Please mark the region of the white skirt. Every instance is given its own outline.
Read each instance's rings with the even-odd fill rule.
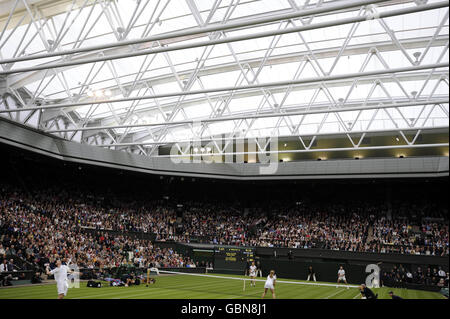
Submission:
[[[274,287],[273,284],[267,283],[266,283],[264,287],[266,289],[272,289],[273,291]]]

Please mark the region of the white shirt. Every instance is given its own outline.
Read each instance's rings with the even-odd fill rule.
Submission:
[[[264,284],[273,286],[274,282],[276,279],[276,275],[272,275],[274,276],[272,277],[271,278],[269,274],[267,277],[266,283]]]
[[[55,281],[59,284],[64,283],[67,281],[67,277],[68,273],[70,270],[66,265],[61,265],[61,266],[56,268],[52,270],[51,271],[50,273],[54,275],[55,279]]]
[[[340,277],[344,277],[345,275],[345,270],[343,269],[339,269],[338,272],[338,276]]]
[[[250,273],[252,274],[256,273],[256,271],[257,267],[252,265],[250,267]]]
[[[6,272],[7,270],[7,265],[6,265],[2,263],[1,265],[0,263],[0,272]]]

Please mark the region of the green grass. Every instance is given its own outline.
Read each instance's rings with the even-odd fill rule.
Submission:
[[[69,289],[66,299],[256,299],[261,298],[264,282],[257,282],[255,287],[251,287],[247,284],[245,291],[243,291],[243,281],[219,278],[178,275],[170,275],[166,276],[158,276],[156,284],[145,287],[145,285],[126,287],[110,287],[105,284],[103,288],[86,288],[86,282],[81,282],[81,287]],[[360,297],[358,289],[332,286],[320,286],[282,283],[278,282],[276,289],[277,298],[284,299],[356,299]],[[0,299],[55,299],[57,295],[56,284],[21,286],[0,289]],[[398,295],[406,299],[445,299],[440,293],[415,290],[383,288],[373,290],[379,294],[379,299],[390,299],[388,292],[392,290]],[[265,299],[271,299],[270,290]],[[300,283],[304,281],[290,280]]]

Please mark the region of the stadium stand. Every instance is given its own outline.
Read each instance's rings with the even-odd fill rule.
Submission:
[[[237,208],[216,207],[199,203],[190,203],[191,210],[185,214],[182,233],[178,235],[175,228],[176,214],[175,209],[162,206],[159,202],[141,203],[133,203],[141,208],[126,207],[126,203],[121,203],[120,207],[102,207],[101,200],[81,193],[76,197],[63,191],[40,190],[28,195],[22,192],[3,186],[1,207],[2,211],[1,220],[2,228],[9,232],[17,232],[25,237],[11,241],[14,251],[15,241],[26,245],[30,233],[38,240],[28,243],[33,246],[50,239],[41,237],[47,234],[52,236],[51,241],[57,243],[60,238],[75,238],[79,241],[88,243],[97,242],[110,252],[112,246],[119,246],[118,251],[125,245],[139,246],[139,242],[127,243],[123,237],[109,239],[108,234],[99,236],[93,241],[92,235],[87,234],[79,238],[84,228],[100,230],[108,230],[153,233],[157,240],[169,240],[183,242],[190,242],[190,235],[200,238],[207,243],[248,246],[307,248],[319,248],[350,251],[387,253],[392,252],[445,256],[449,255],[448,240],[448,225],[445,208],[429,204],[422,206],[411,205],[408,209],[401,207],[409,212],[409,216],[418,213],[423,214],[419,221],[411,220],[406,214],[401,220],[386,220],[386,208],[369,203],[353,202],[351,206],[303,204],[292,208],[284,207],[279,203],[271,203],[278,208],[256,209],[243,217]],[[106,257],[105,263],[120,264],[120,256]],[[426,211],[433,211],[433,218],[427,215]],[[373,235],[369,238],[369,229],[373,230]],[[65,247],[58,247],[54,253]]]
[[[156,241],[191,242],[191,235],[201,242],[226,245],[303,248],[308,249],[316,248],[347,251],[449,256],[447,209],[434,204],[418,205],[413,202],[409,205],[404,204],[397,208],[402,218],[398,220],[387,220],[385,204],[376,205],[372,203],[354,201],[351,205],[298,203],[292,208],[273,201],[271,207],[249,209],[244,217],[238,208],[217,204],[188,202],[189,211],[184,214],[183,230],[178,233],[175,226],[176,216],[175,208],[165,206],[159,201],[107,204],[108,198],[85,193],[81,190],[68,192],[64,190],[36,189],[29,193],[11,185],[1,185],[0,206],[1,211],[0,220],[1,238],[0,255],[7,261],[12,256],[41,267],[58,256],[74,256],[74,261],[82,267],[116,267],[131,262],[140,268],[152,265],[163,267],[183,267],[193,262],[171,250],[154,247],[148,240],[132,238],[129,233],[152,233]],[[434,284],[440,276],[430,275],[431,269],[424,274],[413,277],[421,281],[431,278]],[[385,278],[390,281],[406,276],[406,271],[393,272]],[[135,253],[130,261],[126,254],[130,251]]]

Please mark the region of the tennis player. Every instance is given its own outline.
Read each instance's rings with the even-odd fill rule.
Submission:
[[[343,283],[348,284],[346,278],[346,273],[343,267],[344,266],[340,266],[339,270],[338,271],[338,277],[337,282],[338,284],[342,282],[345,282]],[[338,287],[337,285],[336,287]],[[348,286],[347,288],[349,288]]]
[[[262,296],[262,299],[264,299],[268,289],[270,289],[271,290],[273,299],[275,299],[276,298],[275,293],[276,275],[274,270],[271,270],[269,274],[265,283],[264,290],[264,292]]]
[[[251,279],[250,284],[251,282],[251,286],[255,287],[256,285],[256,281],[255,281],[257,273],[257,269],[254,260],[249,268],[249,274]]]
[[[67,295],[68,287],[69,285],[67,275],[68,277],[68,273],[72,273],[72,270],[66,265],[62,265],[62,263],[60,259],[59,258],[56,262],[56,266],[57,267],[52,270],[50,270],[48,265],[47,264],[46,271],[47,275],[54,275],[55,280],[57,284],[58,299],[62,299]]]

